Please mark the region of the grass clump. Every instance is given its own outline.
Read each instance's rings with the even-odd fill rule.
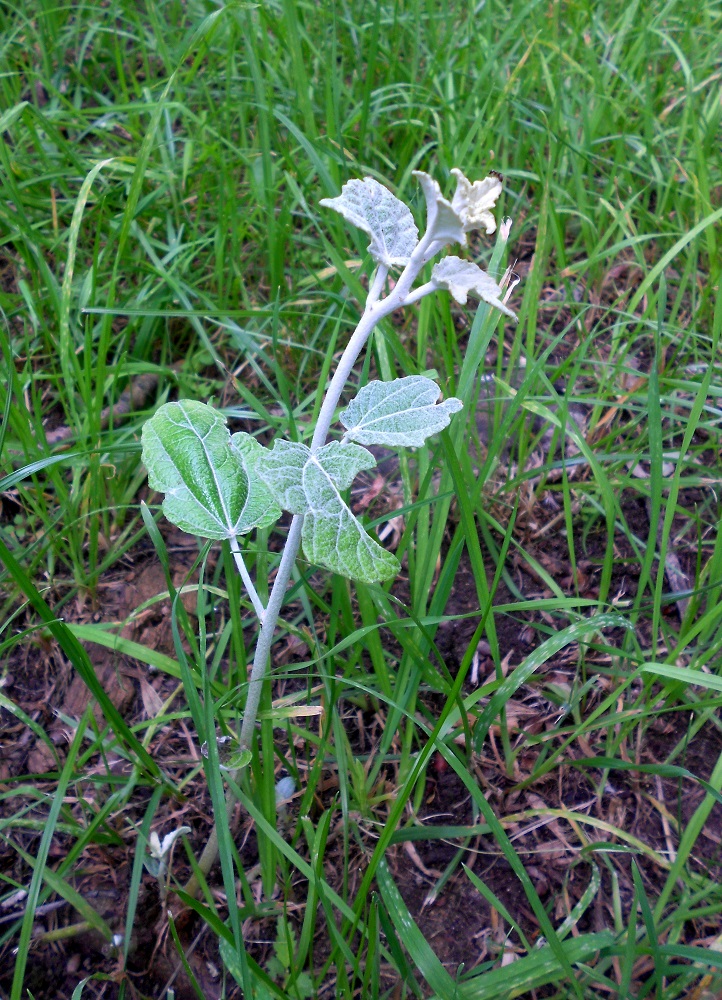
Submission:
[[[417,996],[698,997],[718,993],[720,742],[720,302],[719,9],[713,4],[485,4],[377,3],[364,10],[295,1],[206,7],[203,3],[5,6],[1,13],[0,307],[2,311],[2,706],[10,740],[1,778],[4,898],[0,984],[7,996],[181,996]],[[462,438],[451,426],[432,448],[354,490],[350,503],[404,560],[399,584],[353,585],[299,561],[285,599],[248,769],[232,785],[234,812],[219,837],[221,870],[199,877],[196,860],[229,784],[198,752],[242,717],[257,622],[235,579],[230,549],[186,540],[163,524],[140,463],[140,426],[166,400],[205,399],[221,410],[236,431],[301,442],[317,418],[327,381],[357,321],[368,287],[367,241],[317,208],[351,177],[373,176],[423,215],[410,175],[418,168],[444,180],[457,165],[473,180],[498,169],[505,177],[502,213],[514,219],[509,242],[519,324],[500,327],[440,294],[382,322],[357,373],[358,385],[433,371],[446,396],[478,393],[477,419]],[[279,559],[265,535],[243,549],[261,601],[267,600]],[[476,241],[468,253],[500,280],[504,265]],[[66,979],[59,994],[51,957],[60,947]],[[195,871],[202,890],[197,900],[181,888]],[[276,798],[284,777],[296,790]]]

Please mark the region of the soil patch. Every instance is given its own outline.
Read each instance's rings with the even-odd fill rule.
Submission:
[[[523,862],[543,905],[557,925],[580,903],[594,878],[600,887],[576,924],[581,932],[613,927],[616,906],[626,919],[634,897],[632,857],[638,865],[649,897],[659,894],[682,832],[705,794],[699,783],[624,770],[578,767],[576,762],[608,754],[608,733],[593,730],[569,743],[569,695],[589,678],[583,709],[589,712],[611,691],[620,668],[604,649],[582,650],[572,643],[542,664],[506,707],[508,748],[497,724],[470,760],[469,767]],[[472,884],[466,867],[502,902],[531,943],[541,936],[538,921],[521,884],[490,834],[396,842],[387,855],[388,868],[414,920],[452,977],[484,963],[511,962],[523,948],[517,935]],[[52,738],[36,739],[26,725],[5,712],[0,779],[7,809],[28,819],[0,849],[5,877],[26,884],[29,872],[17,849],[35,855],[47,809],[32,795],[52,795],[70,729],[64,719],[78,719],[88,703],[87,692],[53,642],[41,631],[12,653],[4,692]],[[39,913],[26,985],[38,1000],[69,998],[80,979],[100,971],[111,979],[86,985],[85,996],[114,999],[124,978],[133,997],[161,997],[171,986],[180,1000],[196,996],[177,957],[156,880],[143,874],[127,968],[98,933],[59,936],[81,918],[55,895]],[[606,541],[604,530],[580,522],[574,539],[575,565],[564,538],[543,528],[557,516],[550,490],[532,496],[517,527],[526,556],[512,556],[494,599],[496,605],[553,595],[549,580],[569,596],[597,597]],[[122,637],[159,653],[175,655],[166,579],[152,549],[138,548],[130,563],[101,579],[96,604],[87,599],[63,610],[75,622],[122,621]],[[72,872],[73,886],[118,933],[123,933],[137,837],[152,791],[139,783],[130,801],[104,821],[103,831],[83,851]],[[194,737],[182,722],[156,733],[150,749],[167,772],[183,785],[183,795],[163,798],[152,825],[162,831],[186,824],[194,852],[204,845],[213,818]],[[618,759],[641,765],[663,762],[679,746],[675,762],[706,781],[722,747],[717,717],[695,734],[694,720],[660,708],[637,745],[618,739]],[[87,648],[106,691],[128,722],[142,727],[177,690],[177,681],[115,650],[89,644]],[[441,757],[433,758],[415,823],[436,828],[480,824],[466,787]],[[508,674],[561,624],[543,611],[496,614],[496,633],[503,669]],[[193,916],[175,904],[176,928],[194,977],[209,1000],[223,993],[216,945]],[[300,932],[305,886],[285,886],[264,917],[247,921],[249,949],[263,967],[271,960],[278,916],[283,913]],[[75,821],[89,824],[129,765],[119,757],[89,760],[86,792],[65,804]],[[361,872],[377,835],[373,825],[359,817],[351,838],[351,861],[345,859],[340,814],[331,830],[326,875],[330,884],[341,889],[345,872]],[[341,713],[351,748],[365,761],[377,744],[385,719],[377,712],[348,703]],[[478,616],[441,623],[434,640],[446,668],[454,676],[468,650]],[[715,806],[703,829],[694,862],[703,878],[722,877],[721,807]],[[610,593],[620,600],[634,599],[640,570],[628,534],[618,534]],[[176,585],[190,587],[183,599],[190,615],[197,607],[191,570],[198,548],[172,529],[166,533]],[[446,614],[459,617],[479,610],[471,566],[463,558]],[[291,638],[279,652],[278,697],[307,682],[293,667],[308,651]],[[257,842],[251,820],[238,817],[237,844],[250,881],[259,891]],[[630,533],[641,540],[650,532],[645,502],[630,491],[619,500]],[[496,676],[490,646],[482,641],[467,679],[467,692]],[[339,777],[330,766],[323,774],[311,816],[335,805]],[[51,847],[49,865],[59,869],[76,840],[60,823]],[[0,988],[8,990],[14,965],[11,939],[0,952]],[[391,764],[380,773],[376,791],[380,802],[395,786],[396,774]],[[690,922],[688,944],[721,929]],[[289,835],[303,854],[297,831],[297,800],[289,806]],[[642,646],[650,646],[650,627],[641,609],[636,636]],[[190,872],[180,849],[174,855],[173,872],[181,883]],[[675,522],[676,544],[688,566],[682,514]],[[318,968],[329,948],[328,939],[314,941],[313,962]],[[7,907],[6,921],[22,916],[22,899]],[[670,623],[679,624],[680,609],[673,601],[667,608]],[[432,716],[437,695],[426,690],[421,694]],[[381,970],[385,989],[396,985],[392,971]],[[220,873],[214,872],[210,884],[221,901]],[[541,759],[555,759],[549,772],[539,771]],[[226,983],[225,997],[241,997]],[[604,850],[619,845],[626,854]]]

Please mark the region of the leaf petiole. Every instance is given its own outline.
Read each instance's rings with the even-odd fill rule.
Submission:
[[[238,570],[259,621],[263,620],[266,609],[259,596],[244,561],[243,554],[238,543],[237,536],[233,535],[229,540],[230,548],[232,553]]]

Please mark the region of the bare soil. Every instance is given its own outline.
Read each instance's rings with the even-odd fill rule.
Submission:
[[[570,744],[552,772],[527,787],[524,783],[547,740],[556,743],[560,711],[547,697],[549,687],[567,691],[578,677],[579,650],[570,646],[545,664],[508,705],[507,722],[515,755],[511,774],[505,764],[497,728],[469,764],[512,840],[553,919],[560,922],[580,899],[592,876],[593,853],[580,852],[579,839],[567,820],[549,810],[573,810],[591,819],[585,831],[589,841],[608,839],[593,822],[610,824],[641,840],[651,851],[635,854],[650,898],[654,899],[666,875],[651,853],[667,858],[704,793],[697,783],[658,778],[636,771],[616,771],[598,788],[601,772],[574,768],[573,760],[606,753],[602,733]],[[488,961],[509,960],[521,945],[496,912],[478,893],[459,864],[438,894],[433,887],[455,857],[477,874],[503,903],[532,942],[539,934],[538,924],[519,883],[491,836],[476,836],[469,842],[435,839],[396,844],[388,854],[389,869],[418,925],[452,976]],[[42,935],[79,923],[79,915],[59,899],[38,917],[26,985],[36,1000],[68,1000],[79,981],[91,973],[105,972],[107,981],[89,983],[83,996],[115,998],[124,978],[131,997],[161,998],[170,985],[180,1000],[196,996],[177,958],[155,880],[144,873],[127,973],[100,937],[89,931],[44,944]],[[138,549],[99,583],[98,596],[63,610],[76,621],[126,621],[123,636],[173,656],[169,605],[152,600],[167,589],[165,578],[152,550]],[[87,703],[87,692],[54,643],[41,634],[12,653],[5,688],[7,695],[51,735],[61,764],[69,733],[62,717],[78,718]],[[77,866],[73,885],[117,931],[123,931],[136,835],[151,793],[139,785],[124,813],[115,817]],[[43,815],[47,804],[32,800],[29,792],[53,794],[57,765],[52,751],[21,722],[4,712],[0,785],[5,808],[16,814],[22,800],[28,817]],[[130,724],[148,718],[176,687],[176,681],[102,647],[87,647],[106,690]],[[576,552],[585,554],[574,575],[565,549],[552,531],[525,545],[566,592],[595,595],[603,550],[601,531],[578,538]],[[440,756],[430,767],[418,822],[445,826],[478,823],[465,787]],[[175,903],[176,926],[194,976],[208,1000],[223,995],[216,946],[191,914]],[[194,851],[201,850],[211,825],[211,806],[200,775],[186,785],[183,797],[163,800],[153,822],[157,830],[189,825]],[[511,671],[554,627],[543,614],[497,615],[496,624],[504,668]],[[661,714],[646,729],[643,744],[621,747],[621,757],[641,764],[661,761],[684,736],[689,719]],[[185,725],[166,726],[154,739],[152,754],[178,780],[198,763],[198,746]],[[67,808],[86,819],[107,794],[113,774],[122,774],[126,765],[122,759],[89,760],[86,795],[67,801]],[[705,780],[722,748],[720,730],[711,724],[690,741],[677,762]],[[478,620],[470,618],[440,625],[435,641],[449,671],[455,674]],[[720,827],[722,810],[716,805],[700,839],[694,862],[708,877],[722,874]],[[602,889],[578,926],[583,931],[613,926],[611,868],[601,864]],[[384,720],[351,706],[342,713],[351,745],[363,753]],[[458,615],[479,609],[471,568],[462,560],[447,614]],[[276,916],[246,922],[251,951],[262,965],[271,957]],[[180,532],[166,534],[178,586],[185,580],[197,550]],[[612,593],[633,597],[638,571],[620,541]],[[586,669],[599,671],[587,698],[588,709],[608,692],[611,661],[602,651],[587,658]],[[543,581],[518,560],[509,561],[514,584],[526,598],[547,596]],[[629,907],[633,893],[630,854],[612,854],[622,905]],[[5,879],[27,882],[28,870],[16,849],[3,841],[0,856]],[[258,860],[252,823],[241,816],[238,837],[243,861],[251,870]],[[630,495],[623,511],[639,538],[648,531],[645,505]],[[341,835],[327,852],[328,882],[340,882],[344,868]],[[38,845],[39,830],[20,827],[11,831],[12,841],[32,857]],[[0,952],[0,989],[9,990],[14,962],[11,939]],[[56,868],[66,856],[73,840],[58,828],[48,862]],[[302,917],[303,885],[287,890],[286,912]],[[482,643],[477,663],[478,684],[493,676],[493,663]],[[321,783],[323,807],[332,803],[338,785],[331,771]],[[689,944],[720,932],[716,924],[689,927]],[[175,853],[174,874],[182,882],[189,873],[181,849]],[[512,595],[503,582],[494,602],[512,602]],[[373,842],[355,843],[359,864]],[[313,956],[321,960],[329,943],[317,940]],[[4,916],[5,921],[22,914],[21,900]],[[541,497],[534,524],[550,511]],[[395,986],[393,974],[383,971],[385,989]],[[678,621],[678,608],[670,604],[669,617]],[[292,644],[281,658],[294,659]],[[221,893],[218,871],[211,879]],[[241,996],[229,987],[225,996]]]
[[[549,774],[528,783],[540,755],[560,746],[568,719],[560,702],[580,679],[581,650],[572,645],[547,661],[507,706],[506,720],[513,753],[511,769],[505,763],[501,732],[495,726],[468,766],[504,826],[554,923],[562,922],[582,896],[597,866],[602,886],[578,925],[581,931],[613,927],[616,891],[626,918],[633,897],[632,860],[638,863],[649,898],[655,898],[667,874],[658,859],[668,858],[704,793],[699,784],[627,770],[609,772],[573,766],[580,759],[606,755],[606,733],[592,732],[567,746]],[[143,873],[127,970],[100,936],[84,930],[71,933],[82,917],[58,896],[38,913],[25,986],[37,1000],[69,1000],[79,981],[98,972],[107,978],[87,983],[83,997],[116,1000],[124,983],[127,997],[161,999],[171,987],[179,1000],[197,996],[173,945],[167,911],[170,904],[186,959],[204,998],[240,997],[240,990],[221,982],[216,945],[196,918],[172,896],[164,906],[155,879]],[[465,840],[450,838],[395,843],[387,855],[388,867],[413,917],[452,976],[487,962],[510,961],[521,946],[515,934],[472,885],[460,862],[485,882],[532,942],[541,932],[522,887],[490,835]],[[0,773],[0,815],[44,820],[71,731],[64,719],[78,719],[88,703],[88,692],[55,643],[40,629],[10,652],[2,691],[52,738],[55,753],[24,723],[2,709]],[[166,580],[152,548],[140,545],[101,579],[96,594],[62,606],[62,617],[75,622],[125,622],[121,635],[151,649],[174,656],[169,602],[153,600],[166,590]],[[577,561],[573,568],[560,529],[560,508],[553,487],[537,493],[530,487],[523,496],[515,531],[525,550],[567,595],[597,598],[605,543],[604,525],[589,530],[578,517],[574,542]],[[110,817],[73,869],[73,886],[117,932],[123,932],[137,837],[152,791],[138,783],[125,810]],[[632,743],[622,740],[617,756],[640,766],[666,760],[673,746],[685,745],[675,762],[705,780],[722,750],[722,738],[717,718],[687,741],[693,719],[660,710]],[[130,725],[150,719],[177,688],[177,682],[113,651],[89,644],[87,650],[106,691]],[[463,783],[441,757],[433,758],[416,822],[432,827],[479,823]],[[154,816],[154,829],[165,831],[187,824],[196,857],[206,842],[213,814],[201,773],[186,783],[182,796],[164,798]],[[559,623],[543,612],[495,616],[503,670],[512,671]],[[185,723],[179,721],[156,732],[149,750],[168,774],[181,783],[199,766],[199,747]],[[120,757],[87,760],[87,786],[63,805],[79,821],[90,822],[128,766]],[[270,903],[268,919],[247,919],[243,932],[254,959],[264,966],[273,953],[276,915],[284,909],[292,921],[301,920],[305,886],[296,882]],[[340,820],[330,834],[325,877],[340,887],[347,871],[352,883],[373,846],[375,831],[359,822],[349,839],[352,856],[346,859]],[[8,883],[27,884],[30,871],[17,848],[34,857],[43,827],[30,824],[13,827],[0,843],[0,868]],[[494,603],[551,596],[543,575],[512,553]],[[436,633],[436,645],[448,671],[455,675],[479,620],[474,617],[443,623]],[[350,746],[361,756],[370,752],[385,719],[351,704],[340,707]],[[701,875],[722,877],[721,807],[714,806],[693,857]],[[602,649],[584,655],[584,672],[593,679],[583,706],[588,712],[615,687],[614,672],[623,668]],[[640,569],[627,538],[615,539],[615,569],[610,592],[618,602],[635,598]],[[580,849],[579,816],[587,817],[586,840],[618,842],[612,827],[646,844],[646,853],[608,853],[602,862]],[[171,529],[165,532],[176,587],[185,581],[198,550],[191,539]],[[474,613],[479,605],[473,574],[463,559],[446,613],[451,616]],[[693,580],[698,538],[680,513],[672,526],[680,572]],[[645,501],[631,491],[620,498],[625,519],[637,539],[649,537],[649,519]],[[239,816],[237,839],[242,864],[251,873],[258,861],[255,833],[249,817]],[[616,302],[631,290],[618,269],[601,289],[587,291],[597,304]],[[687,924],[685,944],[704,943],[722,931],[718,918]],[[0,991],[9,992],[15,961],[15,936],[0,946]],[[75,841],[59,826],[52,841],[48,865],[58,869]],[[473,683],[481,684],[495,675],[490,649],[482,643],[477,650]],[[333,806],[339,779],[330,768],[320,781],[317,811]],[[383,486],[371,480],[355,498],[356,505],[370,511]],[[291,665],[304,654],[291,640],[278,651],[278,665]],[[180,847],[174,854],[173,873],[181,885],[191,872]],[[567,325],[570,315],[550,296],[555,318],[546,336]],[[6,927],[23,916],[23,901],[18,897],[0,916]],[[636,636],[643,649],[651,646],[650,624],[641,615]],[[321,966],[330,943],[321,936],[314,944],[314,965]],[[678,602],[666,606],[667,621],[676,627],[685,608]],[[382,969],[382,990],[401,989],[390,970]],[[221,873],[214,871],[210,883],[222,912]],[[707,493],[683,498],[689,509],[710,503]],[[710,527],[719,521],[718,502],[706,511]],[[435,887],[453,861],[457,864],[440,891]],[[290,689],[288,670],[275,693]],[[436,696],[427,690],[426,705],[433,713]],[[640,962],[634,974],[641,979],[650,971]],[[393,789],[392,768],[381,778]],[[562,814],[576,812],[577,829]],[[291,828],[299,816],[291,803]]]

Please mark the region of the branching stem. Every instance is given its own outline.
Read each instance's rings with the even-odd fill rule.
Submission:
[[[326,392],[310,444],[310,453],[315,454],[325,445],[342,393],[357,360],[377,323],[395,310],[417,301],[436,290],[438,285],[432,280],[414,289],[413,285],[423,268],[449,242],[464,241],[462,228],[468,220],[466,202],[460,207],[461,215],[457,215],[458,230],[452,226],[453,236],[448,235],[448,213],[456,210],[439,195],[434,195],[430,180],[425,189],[427,196],[427,229],[413,250],[403,271],[385,298],[381,297],[387,282],[389,268],[384,263],[379,265],[371,281],[363,314],[344,351]],[[264,680],[267,675],[273,638],[301,542],[304,522],[303,513],[293,517],[268,603],[265,609],[248,572],[237,539],[231,539],[231,548],[240,574],[259,620],[260,628],[248,688],[245,710],[239,737],[240,749],[251,750]],[[217,822],[199,861],[199,870],[205,878],[218,856]],[[226,793],[226,810],[229,823],[235,799],[230,790]],[[199,889],[199,880],[193,875],[185,888],[193,896]],[[446,222],[438,223],[439,205],[446,214]],[[435,204],[429,201],[429,189],[436,198]],[[235,772],[232,779],[238,780],[239,772]],[[484,219],[483,210],[477,219]]]
[[[429,257],[429,239],[421,239],[396,285],[384,299],[380,297],[388,275],[388,268],[382,265],[378,267],[372,280],[364,312],[341,357],[322,404],[310,448],[315,453],[325,444],[343,389],[355,364],[378,321],[404,305],[413,294],[413,302],[435,290],[431,282],[412,294],[411,286]],[[295,515],[292,520],[268,604],[265,610],[246,569],[236,538],[231,541],[231,548],[238,568],[261,624],[253,662],[239,742],[241,749],[250,749],[254,731],[274,633],[301,542],[304,515]],[[219,850],[215,826],[199,860],[199,870],[205,877],[215,862]],[[194,875],[185,887],[188,894],[195,895],[200,887]],[[235,798],[229,788],[226,798],[226,811],[229,822]],[[233,775],[234,782],[239,779],[239,771]]]

